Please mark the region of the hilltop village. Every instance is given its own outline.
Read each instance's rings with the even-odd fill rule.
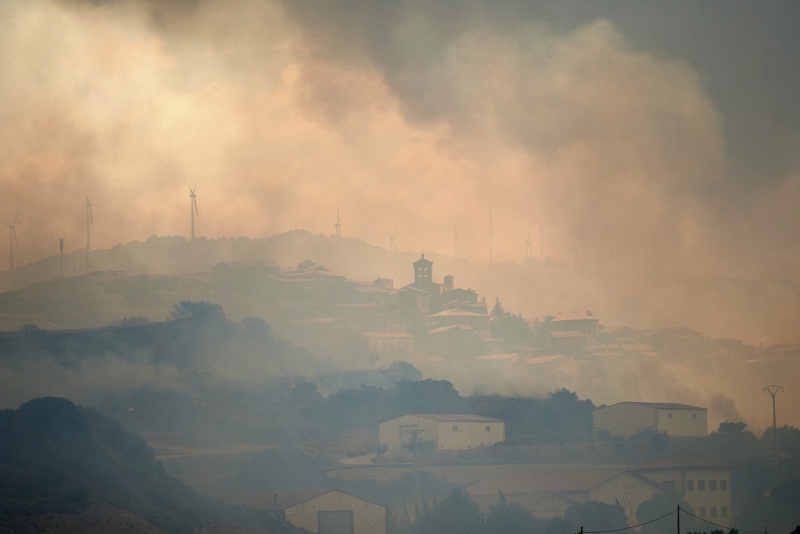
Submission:
[[[707,385],[734,385],[794,371],[796,347],[754,347],[735,340],[711,339],[688,328],[641,329],[607,324],[591,310],[556,310],[530,318],[503,306],[503,295],[484,295],[448,274],[439,275],[436,263],[422,253],[407,265],[400,288],[389,276],[353,280],[309,259],[282,268],[270,261],[223,261],[198,274],[130,276],[121,270],[102,270],[31,285],[5,294],[0,304],[0,369],[7,385],[0,393],[5,405],[16,406],[34,396],[67,396],[119,420],[128,430],[140,433],[168,473],[212,497],[255,508],[286,524],[320,533],[421,534],[438,530],[424,526],[452,506],[486,526],[498,514],[525,520],[524,526],[485,532],[562,533],[585,524],[615,528],[646,521],[666,512],[658,507],[677,499],[701,521],[748,526],[763,520],[760,514],[771,506],[791,522],[784,496],[797,476],[797,428],[782,426],[775,443],[769,430],[759,437],[749,431],[733,400]]]

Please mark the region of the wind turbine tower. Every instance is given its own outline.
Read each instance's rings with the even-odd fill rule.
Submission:
[[[58,237],[58,240],[60,252],[60,273],[62,280],[64,277],[64,263],[63,265],[64,257],[64,250],[65,238],[61,237]]]
[[[494,226],[492,213],[490,209],[489,224],[488,222],[489,232],[489,258],[490,264],[493,263],[493,252],[494,230]]]
[[[542,225],[539,229],[540,235],[540,260],[544,262],[544,257],[545,235],[545,230],[546,226]]]
[[[191,236],[190,240],[195,240],[195,217],[197,213],[196,196],[196,183],[194,188],[189,188],[190,193],[189,197],[190,197],[191,230]]]
[[[14,265],[14,244],[16,244],[18,250],[18,242],[15,230],[15,226],[19,213],[18,211],[16,215],[11,224],[4,222],[3,224],[7,226],[9,230],[10,260],[10,272],[13,273],[15,268]]]
[[[336,223],[334,224],[335,230],[335,234],[338,238],[342,236],[341,231],[341,226],[340,221],[339,210],[337,207],[337,214]]]
[[[529,224],[528,234],[527,232],[527,238],[525,241],[525,250],[526,248],[525,257],[527,258],[531,258],[532,256],[532,249],[531,232],[531,228]]]
[[[454,224],[453,229],[454,227],[454,233],[453,237],[454,241],[454,258],[458,258],[459,256],[460,249],[459,242],[459,235],[455,226]]]
[[[395,226],[394,232],[389,234],[390,244],[390,248],[391,252],[396,252],[396,236],[395,238],[396,232],[396,228]]]
[[[91,226],[93,226],[93,222],[92,205],[89,199],[88,195],[85,195],[86,199],[86,225],[87,235],[86,258],[86,272],[88,277],[90,270],[90,261],[91,239]]]

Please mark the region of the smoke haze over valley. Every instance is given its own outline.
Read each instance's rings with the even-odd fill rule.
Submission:
[[[0,217],[10,245],[0,247],[0,437],[0,532],[299,532],[300,527],[319,534],[560,534],[627,529],[658,516],[681,520],[686,533],[718,526],[786,534],[800,521],[800,409],[795,388],[800,366],[800,2],[701,2],[459,0],[372,2],[364,0],[0,0]]]

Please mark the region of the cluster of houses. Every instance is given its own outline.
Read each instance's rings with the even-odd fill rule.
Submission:
[[[480,475],[476,470],[476,478],[463,485],[467,493],[484,512],[499,503],[500,491],[508,504],[518,504],[542,520],[561,517],[570,506],[594,501],[621,505],[630,525],[648,519],[635,516],[638,506],[661,490],[668,489],[679,491],[699,517],[724,522],[732,517],[731,476],[729,465],[698,457],[680,455],[660,459],[640,465],[537,464],[515,466],[513,472]],[[257,494],[241,499],[239,503],[266,510],[295,525],[319,534],[386,534],[386,509],[379,504],[333,489],[298,492]],[[389,454],[412,450],[414,444],[428,443],[430,450],[463,450],[491,446],[505,441],[505,421],[477,415],[451,414],[410,414],[382,423],[379,427],[379,441]],[[645,430],[662,431],[677,437],[701,437],[707,435],[706,408],[674,403],[622,402],[598,408],[593,417],[595,432],[612,436],[629,436]]]

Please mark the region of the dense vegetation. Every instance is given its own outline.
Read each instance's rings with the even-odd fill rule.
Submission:
[[[28,402],[16,410],[0,410],[0,500],[0,524],[19,523],[19,517],[32,517],[62,513],[77,514],[95,506],[125,511],[161,530],[172,532],[191,532],[202,527],[239,526],[256,526],[268,528],[272,531],[293,531],[288,526],[256,512],[227,507],[192,490],[179,481],[166,475],[161,464],[154,459],[151,451],[141,439],[125,430],[121,425],[92,409],[78,407],[68,400],[56,398],[43,398]]]

